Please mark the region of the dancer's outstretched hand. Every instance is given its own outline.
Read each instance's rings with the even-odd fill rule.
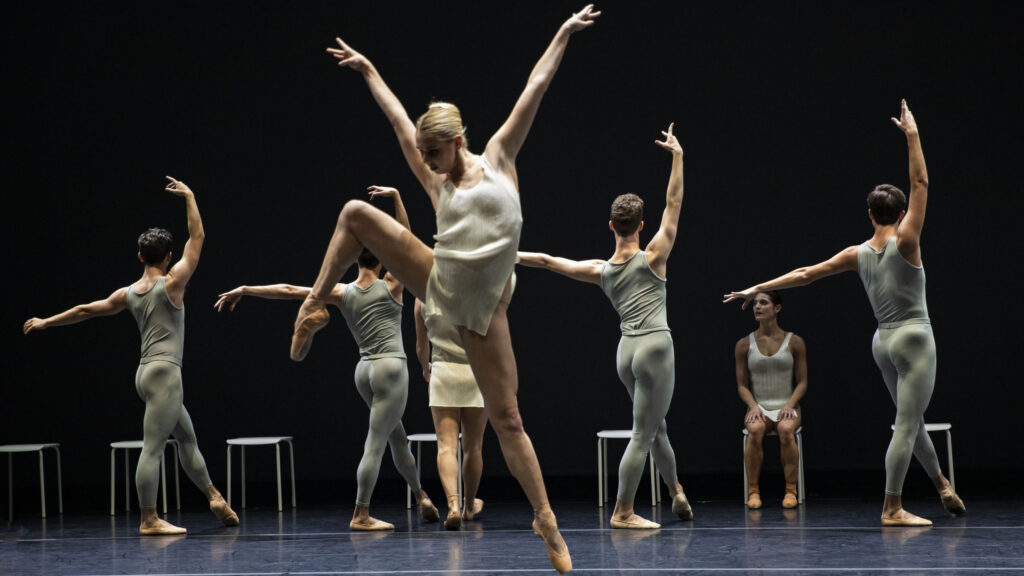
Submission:
[[[228,306],[229,311],[234,311],[235,307],[244,294],[243,293],[244,287],[240,286],[228,292],[220,294],[218,299],[214,306],[218,312],[222,312],[224,305]]]
[[[663,136],[667,139],[664,141],[654,141],[657,145],[675,154],[677,153],[681,155],[684,153],[681,146],[673,133],[674,126],[674,122],[669,126],[667,131],[662,131]]]
[[[899,119],[892,117],[891,120],[905,133],[909,135],[918,133],[918,129],[913,115],[909,109],[906,101],[904,98],[901,102],[901,114]]]
[[[592,25],[596,19],[601,15],[601,11],[593,11],[593,4],[588,4],[578,12],[573,14],[562,26],[571,33],[581,30]]]
[[[165,177],[170,181],[165,188],[165,190],[177,196],[182,197],[193,193],[186,184],[169,176]]]
[[[346,44],[339,36],[335,38],[338,48],[328,47],[327,52],[333,55],[338,61],[338,65],[342,67],[347,67],[360,72],[364,70],[369,64],[368,59],[360,53],[356,51]]]
[[[756,294],[751,288],[749,288],[740,292],[733,292],[723,295],[723,303],[727,303],[735,300],[742,299],[743,301],[741,309],[746,309]]]
[[[394,197],[399,195],[399,191],[395,188],[391,187],[371,185],[367,189],[370,195],[371,199],[375,199],[378,197]]]
[[[25,335],[35,330],[43,330],[47,328],[45,320],[39,318],[33,317],[25,322],[23,326],[23,331]]]

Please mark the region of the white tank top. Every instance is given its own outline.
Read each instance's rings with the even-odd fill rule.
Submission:
[[[788,333],[778,351],[770,356],[763,355],[758,348],[754,332],[749,335],[749,347],[747,357],[748,371],[750,375],[751,391],[756,401],[766,410],[776,410],[782,408],[792,395],[794,374],[793,368],[794,362],[793,356],[789,347],[792,332]]]

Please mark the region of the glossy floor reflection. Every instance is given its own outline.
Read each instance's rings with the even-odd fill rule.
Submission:
[[[427,524],[403,507],[376,506],[373,515],[396,524],[395,533],[353,533],[347,529],[351,508],[302,508],[282,513],[266,509],[241,510],[241,527],[220,527],[209,513],[198,511],[169,514],[169,520],[190,529],[188,535],[175,537],[138,537],[138,515],[17,518],[0,536],[0,575],[219,574],[273,575],[278,574],[332,575],[353,574],[552,574],[542,542],[530,531],[530,508],[523,504],[489,504],[477,521],[466,523],[462,531],[448,533],[438,523]],[[611,530],[607,514],[590,503],[556,503],[555,508],[578,574],[978,574],[1024,573],[1024,501],[967,501],[968,515],[958,518],[946,515],[937,501],[908,501],[907,509],[934,520],[933,528],[884,528],[879,525],[880,502],[863,500],[809,502],[796,510],[783,510],[769,500],[767,508],[752,512],[735,502],[695,502],[693,522],[678,522],[665,503],[660,509],[637,508],[664,526],[658,531]]]

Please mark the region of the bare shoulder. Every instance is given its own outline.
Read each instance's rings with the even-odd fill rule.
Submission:
[[[736,354],[746,354],[749,350],[749,336],[745,336],[737,341],[734,349]]]
[[[337,283],[332,289],[328,296],[328,302],[340,308],[342,301],[343,296],[348,284],[341,283]]]
[[[806,344],[803,338],[795,333],[792,334],[790,341],[790,348],[795,351],[800,352],[806,352]]]

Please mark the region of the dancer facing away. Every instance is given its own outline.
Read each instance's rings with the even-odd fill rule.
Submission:
[[[748,481],[748,507],[755,510],[762,507],[759,485],[759,478],[763,457],[763,438],[767,433],[776,432],[779,438],[785,483],[785,494],[781,504],[785,509],[798,506],[797,489],[799,454],[795,434],[802,421],[799,403],[807,389],[806,344],[800,336],[782,329],[778,323],[778,316],[782,308],[782,297],[778,291],[758,292],[753,299],[753,314],[759,325],[757,329],[738,341],[735,346],[735,369],[739,395],[748,408],[744,421],[748,434],[744,457]]]
[[[634,513],[634,500],[647,456],[651,452],[673,499],[672,509],[682,521],[692,519],[692,511],[677,477],[675,455],[668,438],[665,419],[673,394],[675,378],[674,349],[666,313],[666,282],[667,262],[676,238],[683,194],[683,151],[670,126],[663,133],[665,141],[655,141],[657,145],[671,152],[673,160],[666,198],[666,207],[658,230],[645,249],[640,249],[639,234],[644,225],[642,217],[643,201],[634,194],[620,195],[612,204],[609,227],[614,233],[616,249],[609,261],[597,260],[575,261],[540,253],[519,252],[520,263],[527,266],[544,268],[583,282],[594,283],[602,288],[620,316],[621,337],[617,353],[617,371],[633,402],[633,426],[631,438],[620,463],[618,496],[610,523],[613,528],[653,529],[661,526]]]
[[[136,471],[136,482],[141,513],[140,533],[144,535],[182,534],[187,531],[158,518],[156,507],[160,464],[166,441],[172,434],[179,443],[181,463],[190,479],[207,497],[211,511],[227,526],[238,526],[238,517],[211,482],[204,459],[199,450],[191,419],[183,404],[181,368],[184,340],[184,310],[183,299],[187,284],[198,264],[204,240],[204,230],[194,195],[187,185],[168,176],[169,183],[164,190],[185,199],[189,234],[181,259],[171,267],[173,238],[168,231],[157,228],[148,229],[138,238],[138,258],[145,265],[142,277],[132,285],[116,290],[108,298],[77,306],[47,319],[32,318],[24,323],[24,333],[77,323],[99,316],[109,316],[128,309],[136,320],[142,339],[140,363],[135,378],[137,392],[146,405],[143,423],[143,446]]]
[[[935,485],[946,510],[954,514],[964,514],[965,507],[941,472],[932,442],[926,432],[923,415],[932,395],[935,380],[936,350],[927,309],[920,241],[924,221],[929,184],[918,128],[911,112],[903,99],[900,118],[891,118],[907,137],[911,190],[909,206],[903,192],[891,184],[878,185],[868,196],[868,214],[874,229],[872,237],[862,244],[849,247],[824,262],[800,268],[767,282],[724,295],[724,303],[742,298],[744,309],[759,292],[807,285],[826,276],[857,270],[879,323],[872,342],[873,355],[897,409],[894,432],[885,458],[886,476],[885,495],[881,520],[883,525],[921,526],[931,525],[931,521],[911,514],[902,508],[901,493],[911,454],[915,455]]]
[[[429,403],[438,443],[437,466],[449,507],[444,526],[451,531],[459,529],[463,520],[472,520],[483,509],[483,501],[476,497],[482,473],[482,441],[487,421],[483,398],[475,379],[456,327],[438,317],[433,317],[429,328],[424,317],[423,301],[416,299],[415,304],[416,338],[416,353],[421,366],[424,379],[429,383]],[[458,474],[462,474],[466,505],[460,514],[458,484]],[[462,470],[459,469],[457,452],[460,441],[460,431],[463,451]]]
[[[307,354],[314,333],[329,321],[324,305],[331,288],[364,248],[369,248],[408,289],[425,303],[427,317],[442,316],[457,327],[510,471],[525,491],[535,511],[534,530],[544,539],[552,565],[560,572],[571,570],[571,558],[549,503],[536,454],[524,430],[517,403],[518,380],[506,314],[514,261],[522,223],[515,160],[572,34],[593,24],[600,13],[588,5],[565,21],[536,65],[509,118],[488,142],[482,156],[468,151],[460,115],[455,105],[435,103],[413,124],[402,105],[367,59],[338,39],[339,48],[327,49],[339,60],[338,64],[361,72],[375,99],[393,126],[407,162],[437,209],[437,232],[433,251],[393,219],[364,202],[349,201],[342,210],[315,285],[297,315],[290,356],[299,361]]]
[[[401,331],[403,285],[389,273],[380,278],[381,262],[366,249],[358,258],[358,278],[351,284],[337,283],[324,300],[338,307],[360,349],[360,360],[355,369],[356,390],[370,409],[369,427],[362,457],[357,472],[358,489],[355,510],[350,525],[351,530],[366,531],[394,530],[394,525],[369,516],[369,506],[386,445],[390,446],[395,465],[414,493],[421,516],[428,521],[438,521],[438,511],[420,485],[415,463],[401,418],[405,410],[408,393],[408,372]],[[214,306],[221,312],[226,304],[233,311],[239,300],[246,295],[270,299],[303,300],[310,292],[310,288],[283,284],[262,286],[240,286],[221,295]],[[393,197],[397,220],[408,230],[409,221],[398,190],[389,187],[369,186],[371,198]]]

